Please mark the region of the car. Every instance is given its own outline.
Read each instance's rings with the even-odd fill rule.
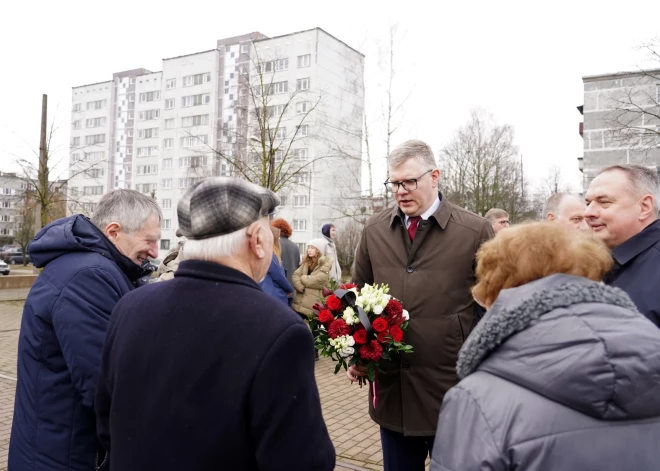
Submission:
[[[5,262],[1,261],[0,262],[0,273],[2,273],[2,275],[9,275],[10,273],[10,268]]]
[[[22,264],[31,262],[31,259],[28,253],[25,254],[25,260],[23,257],[22,250],[19,248],[12,248],[2,254],[3,261],[11,265],[19,263]]]

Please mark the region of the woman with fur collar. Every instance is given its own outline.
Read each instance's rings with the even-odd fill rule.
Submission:
[[[322,255],[322,248],[325,242],[321,239],[315,239],[307,243],[307,249],[305,257],[298,268],[294,273],[292,279],[292,283],[296,291],[292,307],[295,311],[305,318],[313,316],[312,306],[317,303],[322,296],[322,290],[329,286],[329,275],[332,265],[332,259]]]
[[[597,239],[545,223],[533,223],[503,230],[493,239],[482,246],[477,255],[477,282],[472,294],[488,311],[464,344],[458,356],[457,371],[462,381],[448,392],[442,405],[432,458],[431,471],[514,470],[536,471],[555,470],[657,470],[660,456],[660,331],[636,309],[629,297],[619,289],[603,285],[601,281],[613,264],[607,248]]]

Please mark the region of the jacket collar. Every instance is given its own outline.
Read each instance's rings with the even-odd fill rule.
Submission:
[[[442,193],[438,191],[438,198],[440,199],[441,203],[439,207],[428,220],[434,219],[442,229],[445,229],[450,218],[452,211],[451,205],[448,201],[444,199]],[[399,219],[399,223],[403,224],[405,220],[405,216],[399,207],[395,205],[392,209],[392,213],[390,219],[390,227]]]
[[[612,250],[612,255],[621,266],[626,264],[638,255],[648,249],[660,240],[660,220],[656,220],[640,232],[618,246]]]
[[[462,379],[475,371],[484,360],[510,337],[538,322],[539,318],[555,309],[567,307],[579,303],[602,303],[623,307],[637,312],[637,309],[630,299],[622,290],[583,278],[564,274],[555,274],[515,288],[502,290],[495,302],[472,332],[459,352],[457,366],[458,376]]]
[[[261,291],[259,284],[245,274],[237,270],[214,262],[197,260],[182,260],[177,270],[174,274],[175,278],[191,278],[212,280],[244,285]]]

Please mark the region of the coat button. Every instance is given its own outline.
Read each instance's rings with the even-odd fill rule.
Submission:
[[[402,367],[404,370],[408,370],[410,366],[410,363],[406,361],[404,361],[402,365]]]
[[[412,273],[414,270],[415,269],[411,266],[408,266],[406,270],[407,270],[408,273]]]

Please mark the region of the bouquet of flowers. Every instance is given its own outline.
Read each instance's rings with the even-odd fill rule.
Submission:
[[[408,325],[409,314],[398,300],[389,295],[389,287],[385,285],[365,285],[360,291],[354,284],[344,284],[334,291],[327,289],[323,291],[323,302],[315,305],[313,309],[314,314],[310,321],[311,328],[316,333],[316,347],[323,356],[330,357],[337,362],[335,374],[342,368],[346,369],[350,366],[355,365],[365,367],[366,377],[371,383],[375,381],[380,359],[391,360],[397,354],[404,352],[409,353],[413,350],[412,346],[404,343],[404,335]],[[363,378],[359,379],[360,386],[367,381]]]

